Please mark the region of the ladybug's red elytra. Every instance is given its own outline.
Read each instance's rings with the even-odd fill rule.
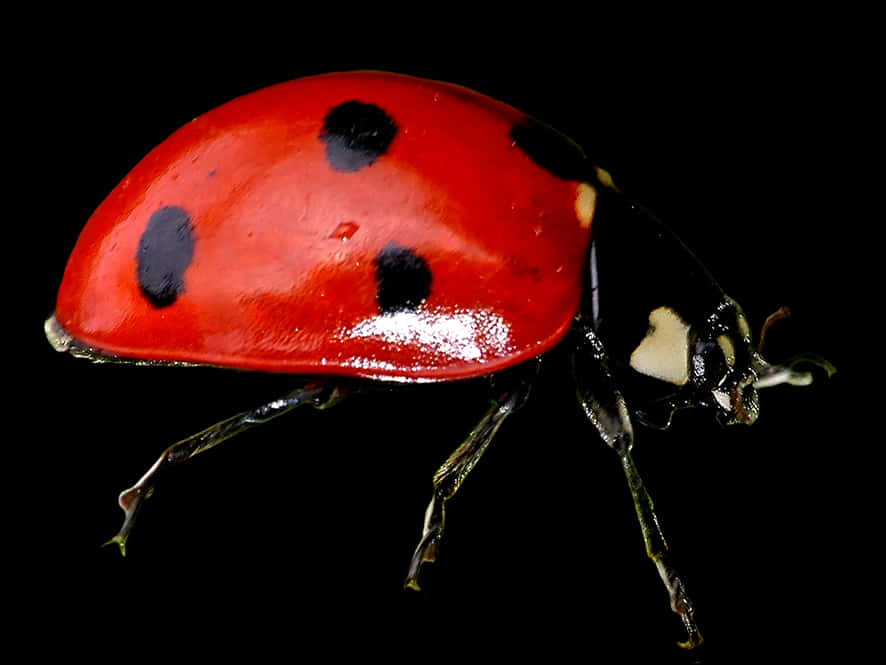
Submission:
[[[561,178],[532,160],[532,151],[557,135],[505,105],[456,87],[386,74],[317,76],[278,85],[235,100],[185,125],[144,159],[96,210],[74,250],[59,293],[56,316],[62,328],[81,343],[112,355],[280,372],[333,374],[409,381],[455,379],[490,373],[538,355],[559,341],[569,327],[579,299],[595,191],[580,180],[581,150],[562,138],[556,158],[575,172]]]
[[[433,495],[405,583],[417,588],[421,565],[435,559],[443,529],[445,504],[481,456],[504,420],[525,401],[543,354],[559,343],[570,346],[580,405],[599,435],[620,456],[648,548],[688,634],[683,646],[694,647],[702,640],[683,581],[667,560],[667,549],[650,499],[630,455],[635,422],[667,427],[675,410],[688,406],[706,407],[725,422],[753,423],[758,409],[757,388],[780,383],[807,384],[810,374],[763,360],[744,315],[679,240],[650,213],[627,199],[573,141],[513,108],[462,87],[379,71],[319,75],[276,85],[239,98],[194,119],[150,152],[94,212],[73,249],[46,332],[54,348],[98,361],[214,366],[304,375],[299,388],[284,397],[228,419],[169,447],[137,484],[119,496],[127,517],[115,541],[123,552],[138,509],[151,492],[159,472],[251,427],[306,403],[321,409],[381,382],[413,383],[493,377],[493,406],[435,475]],[[609,247],[631,246],[630,260]]]

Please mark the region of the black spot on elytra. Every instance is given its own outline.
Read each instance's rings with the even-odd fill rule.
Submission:
[[[412,250],[390,243],[383,248],[374,259],[376,270],[376,282],[377,286],[376,297],[380,310],[384,314],[416,309],[430,294],[432,276],[426,261]]]
[[[334,107],[326,114],[322,131],[318,137],[325,143],[328,162],[334,169],[345,172],[353,172],[370,165],[387,151],[398,129],[392,118],[380,107],[353,100],[344,102]]]
[[[516,145],[540,166],[556,176],[564,179],[585,181],[593,177],[593,172],[582,149],[570,139],[551,127],[531,118],[527,118],[523,123],[514,126],[511,130],[510,135]]]
[[[194,247],[194,237],[189,215],[180,207],[166,206],[152,214],[139,241],[137,252],[137,279],[142,292],[152,305],[159,308],[171,305],[184,290],[184,273],[192,260]]]

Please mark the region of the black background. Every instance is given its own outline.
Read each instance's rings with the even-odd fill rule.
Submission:
[[[124,657],[153,646],[181,653],[238,647],[295,658],[308,654],[377,656],[406,661],[521,655],[546,660],[719,662],[741,652],[790,657],[852,642],[855,552],[861,520],[848,448],[859,441],[845,371],[808,389],[777,388],[763,393],[761,419],[752,427],[720,428],[702,413],[683,413],[669,433],[639,431],[635,459],[652,492],[678,567],[685,575],[707,645],[692,658],[673,647],[683,630],[645,553],[618,461],[596,438],[575,406],[567,372],[555,356],[529,405],[511,419],[448,509],[448,529],[438,562],[427,569],[421,594],[400,590],[431,490],[431,475],[484,411],[483,393],[465,386],[438,386],[364,398],[323,413],[299,412],[237,438],[165,478],[139,518],[126,559],[102,545],[121,523],[116,494],[134,482],[168,444],[242,409],[288,392],[289,379],[210,370],[99,366],[54,353],[41,334],[69,253],[88,215],[147,151],[187,121],[233,97],[279,81],[333,70],[385,69],[456,82],[504,100],[561,129],[613,174],[618,185],[659,213],[703,259],[756,326],[781,304],[791,305],[795,317],[773,329],[771,354],[776,361],[796,351],[816,351],[846,370],[846,333],[860,317],[844,294],[857,286],[840,267],[862,223],[847,210],[856,163],[848,152],[855,56],[834,57],[835,26],[787,15],[759,21],[728,16],[670,17],[674,24],[604,19],[590,10],[523,18],[513,25],[370,16],[330,7],[326,17],[267,18],[222,28],[169,16],[142,32],[143,16],[35,34],[9,104],[16,121],[6,129],[23,146],[10,199],[24,201],[15,224],[26,238],[7,249],[9,262],[25,247],[14,291],[27,296],[15,316],[14,366],[23,380],[12,417],[26,424],[6,439],[25,459],[6,468],[14,483],[10,546],[26,562],[10,574],[22,625],[40,635],[31,648]]]

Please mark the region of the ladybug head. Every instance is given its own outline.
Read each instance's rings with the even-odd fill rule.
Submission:
[[[783,364],[772,365],[760,354],[766,332],[774,322],[788,315],[785,307],[768,317],[761,331],[759,343],[754,344],[748,322],[738,304],[726,296],[702,322],[687,324],[676,310],[662,306],[650,313],[648,333],[630,356],[630,365],[635,371],[680,388],[665,399],[652,402],[649,409],[640,409],[640,416],[649,423],[665,426],[674,410],[687,406],[699,406],[712,409],[722,424],[754,424],[759,412],[758,389],[781,384],[806,385],[812,382],[812,372],[795,370],[799,363],[817,364],[831,374],[834,368],[822,359],[810,356],[798,356]]]
[[[724,316],[719,316],[720,312],[710,318],[710,324],[696,340],[692,352],[693,373],[699,377],[698,385],[710,391],[717,408],[719,420],[724,424],[752,424],[757,418],[759,408],[758,389],[784,384],[802,386],[809,385],[813,380],[812,372],[794,369],[800,364],[811,364],[823,369],[830,375],[835,369],[828,362],[815,356],[805,355],[796,356],[783,364],[770,364],[761,354],[767,331],[773,323],[790,315],[786,307],[781,308],[767,318],[761,329],[759,341],[756,345],[752,343],[749,326],[739,306],[727,298],[722,308]]]
[[[685,406],[700,406],[713,409],[723,423],[740,422],[750,424],[756,420],[759,406],[755,385],[764,361],[751,343],[750,329],[743,313],[734,301],[724,297],[710,313],[694,320],[674,307],[660,306],[649,312],[647,333],[629,356],[629,365],[636,373],[654,380],[657,385],[670,386],[665,399],[655,399],[650,403],[651,411],[644,420],[658,420],[663,427],[674,411]],[[659,411],[665,407],[657,417],[650,418],[651,412]]]
[[[699,401],[714,408],[723,424],[752,424],[757,418],[759,411],[757,384],[759,377],[768,365],[752,342],[750,328],[740,307],[729,298],[724,298],[721,304],[692,336],[689,347],[691,380],[695,389],[700,392]]]

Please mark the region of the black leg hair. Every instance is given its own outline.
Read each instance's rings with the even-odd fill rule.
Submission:
[[[603,439],[619,456],[631,493],[649,558],[654,562],[668,591],[672,610],[679,615],[687,632],[687,641],[679,643],[681,647],[692,648],[701,644],[702,638],[694,619],[694,607],[677,572],[668,562],[668,546],[659,524],[652,500],[633,461],[631,454],[634,439],[633,430],[627,406],[608,369],[606,354],[589,320],[579,317],[575,332],[579,335],[573,355],[573,369],[579,402],[588,418]]]

